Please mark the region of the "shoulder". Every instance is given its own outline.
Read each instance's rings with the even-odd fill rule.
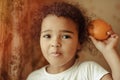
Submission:
[[[92,67],[101,66],[99,64],[93,61],[83,61],[85,62],[81,62],[77,65],[79,65],[79,67],[84,67],[85,68]]]
[[[43,67],[39,69],[34,71],[28,75],[28,76],[27,80],[35,80],[33,79],[38,80],[37,78],[39,78],[39,76],[43,74],[45,67]]]
[[[84,69],[91,67],[99,66],[99,64],[94,61],[84,61],[76,60],[75,66],[77,67],[75,68]]]
[[[93,80],[99,80],[105,75],[109,73],[109,72],[96,62],[92,61],[84,61],[86,62],[82,62],[80,65],[81,68],[84,73],[88,75],[90,79],[91,78]],[[85,71],[83,71],[83,70],[84,70]]]
[[[88,71],[92,71],[90,72],[94,71],[99,72],[99,71],[103,72],[107,72],[101,65],[96,62],[92,61],[86,61],[82,62],[79,66],[80,67],[83,69],[83,68],[87,70]]]
[[[93,61],[86,61],[80,62],[82,61],[77,61],[76,66],[77,67],[75,67],[78,73],[80,74],[84,74],[85,75],[92,72],[98,68],[101,67],[99,64]]]
[[[93,61],[85,61],[80,64],[82,65],[94,65],[99,64]]]

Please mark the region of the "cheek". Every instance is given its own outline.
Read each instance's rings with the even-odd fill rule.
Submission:
[[[77,49],[78,49],[78,41],[76,40],[72,40],[74,41],[71,41],[64,43],[63,47],[65,50],[66,51],[70,54],[75,54]]]
[[[46,50],[47,48],[47,46],[46,42],[43,42],[45,41],[41,39],[40,42],[40,47],[42,51],[43,54]]]
[[[47,59],[48,58],[48,54],[46,53],[48,53],[48,49],[47,44],[42,41],[40,42],[40,46],[42,53],[45,59],[46,58]]]

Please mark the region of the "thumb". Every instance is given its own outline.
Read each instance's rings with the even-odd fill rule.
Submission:
[[[97,41],[94,37],[90,36],[89,37],[94,44],[98,43],[97,42]]]

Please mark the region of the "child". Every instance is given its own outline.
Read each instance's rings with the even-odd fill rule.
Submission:
[[[45,66],[40,69],[33,72],[28,76],[27,80],[120,80],[120,57],[117,52],[116,49],[117,44],[118,40],[118,35],[114,33],[115,34],[110,34],[110,36],[107,40],[103,41],[98,41],[91,36],[90,37],[90,38],[98,50],[102,53],[109,65],[111,69],[112,73],[110,73],[103,68],[98,64],[92,61],[88,61],[81,63],[77,60],[76,55],[77,57],[77,51],[81,49],[82,45],[88,38],[87,28],[88,20],[83,14],[81,10],[75,6],[72,5],[64,2],[58,2],[54,3],[52,5],[46,6],[40,11],[39,17],[36,17],[35,21],[35,25],[41,27],[40,32],[40,45],[43,55],[48,62],[50,64]],[[109,36],[109,31],[108,34]]]

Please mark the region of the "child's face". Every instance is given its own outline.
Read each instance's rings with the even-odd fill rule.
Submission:
[[[64,65],[68,63],[75,57],[76,53],[76,51],[79,47],[78,37],[77,26],[73,21],[67,18],[54,16],[55,15],[48,15],[43,21],[41,26],[41,30],[40,43],[41,49],[44,56],[50,64],[56,66],[60,66]]]

